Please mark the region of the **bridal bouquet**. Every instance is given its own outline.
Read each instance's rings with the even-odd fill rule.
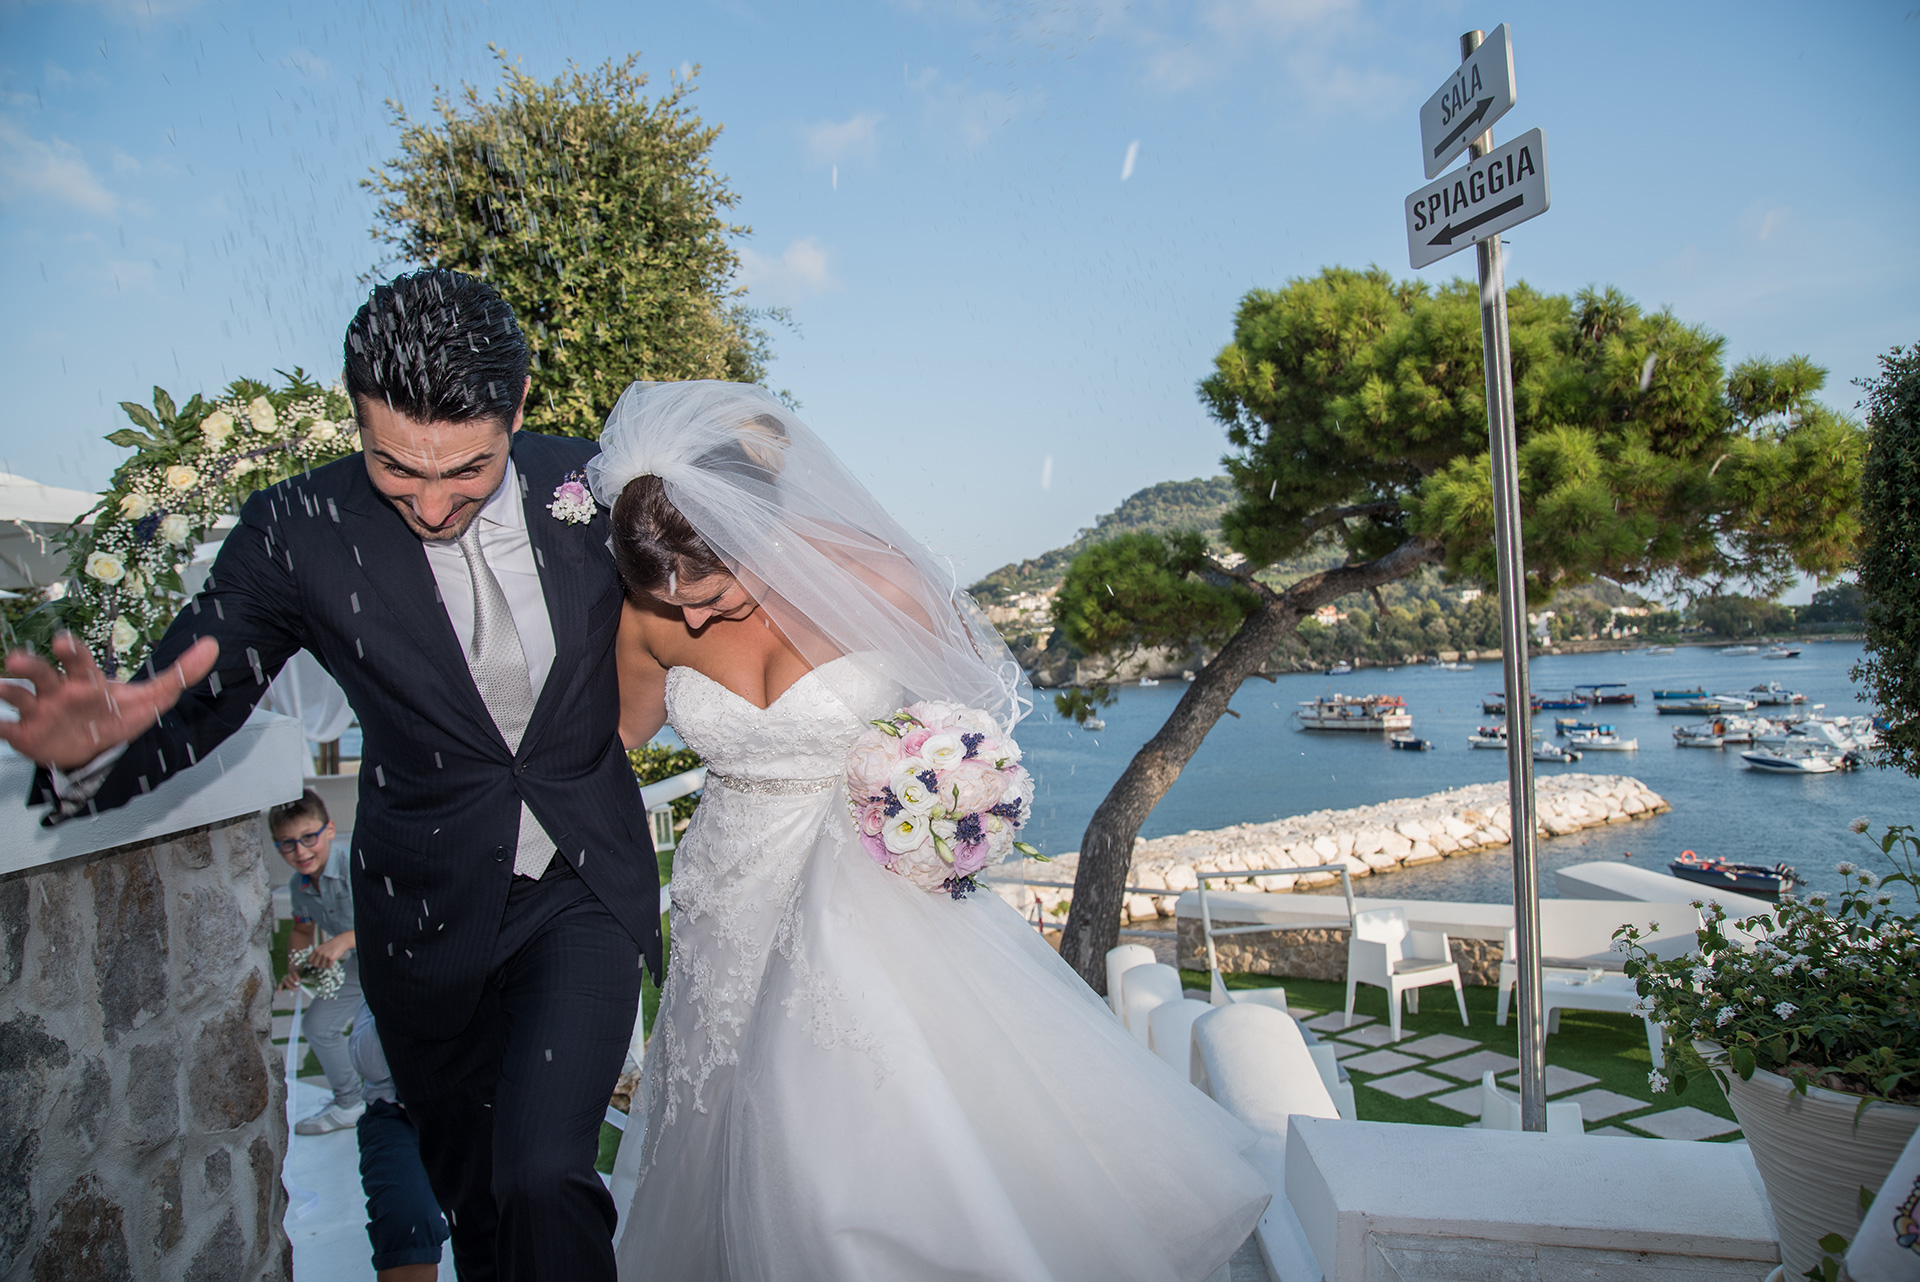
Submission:
[[[878,720],[850,749],[847,765],[849,807],[862,843],[875,861],[930,892],[944,891],[957,899],[980,887],[975,874],[1014,851],[1044,859],[1033,846],[1014,839],[1027,817],[1035,790],[1031,776],[1020,764],[1021,750],[984,711],[929,700],[910,705]]]

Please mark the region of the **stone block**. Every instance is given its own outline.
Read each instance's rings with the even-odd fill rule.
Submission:
[[[208,1196],[216,1198],[226,1193],[231,1184],[232,1174],[232,1155],[230,1150],[224,1147],[217,1147],[205,1157],[203,1172],[203,1185]]]
[[[54,1205],[47,1230],[30,1265],[33,1282],[121,1282],[135,1276],[125,1230],[125,1211],[107,1196],[99,1178],[89,1172],[73,1182]]]
[[[1345,1061],[1345,1066],[1351,1071],[1374,1075],[1396,1074],[1421,1062],[1416,1057],[1405,1055],[1393,1050],[1381,1049]]]
[[[1477,1082],[1485,1071],[1491,1070],[1497,1073],[1503,1073],[1517,1069],[1520,1063],[1515,1057],[1490,1050],[1483,1050],[1452,1060],[1428,1065],[1431,1071],[1449,1076],[1462,1081]]]
[[[172,855],[181,868],[192,870],[205,869],[211,865],[214,857],[212,835],[212,830],[204,828],[181,834],[166,844],[170,847]]]
[[[1739,1130],[1738,1123],[1690,1106],[1683,1106],[1633,1119],[1626,1125],[1660,1139],[1691,1141],[1699,1141],[1726,1135]]]
[[[196,1253],[184,1275],[184,1282],[222,1282],[239,1277],[246,1258],[246,1238],[234,1212],[230,1209]]]
[[[1391,1076],[1377,1078],[1367,1083],[1369,1087],[1403,1100],[1417,1098],[1452,1087],[1454,1083],[1415,1070],[1397,1073]]]
[[[1432,843],[1425,841],[1417,841],[1403,862],[1408,866],[1437,862],[1442,858],[1442,854]]]
[[[1606,1120],[1648,1108],[1650,1102],[1601,1088],[1597,1088],[1566,1097],[1566,1100],[1581,1104],[1583,1122],[1590,1122]],[[1629,1125],[1638,1124],[1630,1121]]]
[[[183,1001],[192,1001],[224,990],[230,982],[231,972],[241,964],[253,933],[233,894],[218,886],[194,886],[179,897],[177,914],[183,934],[185,968]]]
[[[228,1130],[255,1119],[266,1109],[269,1095],[267,1066],[254,1027],[251,1008],[258,980],[250,978],[223,1013],[203,1025],[193,1040],[188,1094],[195,1124],[209,1130]]]
[[[84,1062],[71,1088],[67,1114],[67,1134],[79,1142],[81,1149],[92,1149],[99,1141],[110,1109],[112,1084],[110,1072],[102,1058],[89,1057]]]
[[[87,865],[83,873],[93,884],[96,925],[93,954],[106,1045],[113,1046],[120,1037],[166,1007],[170,981],[168,928],[165,892],[150,852],[143,851],[123,860],[104,860]]]
[[[1363,858],[1384,849],[1386,835],[1384,831],[1372,828],[1359,830],[1354,836],[1353,853],[1357,856]]]
[[[167,1142],[177,1134],[181,1120],[178,1051],[172,1043],[163,1041],[134,1047],[130,1053],[126,1097],[131,1139],[138,1144],[149,1145]]]
[[[151,1184],[153,1240],[155,1256],[163,1256],[179,1244],[185,1234],[181,1158],[176,1154],[163,1161]]]
[[[23,974],[30,921],[28,886],[24,878],[0,883],[0,988],[12,985]]]

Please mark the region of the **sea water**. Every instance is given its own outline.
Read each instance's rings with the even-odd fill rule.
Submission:
[[[1695,687],[1730,695],[1773,680],[1807,695],[1807,705],[1760,708],[1750,715],[1784,714],[1824,703],[1824,715],[1869,713],[1849,672],[1862,656],[1858,642],[1796,642],[1803,654],[1787,661],[1724,654],[1717,648],[1683,647],[1669,656],[1630,651],[1534,657],[1529,666],[1533,691],[1549,697],[1586,683],[1623,682],[1638,696],[1637,704],[1541,713],[1532,722],[1552,740],[1555,716],[1614,724],[1621,739],[1638,738],[1636,752],[1588,752],[1577,765],[1535,762],[1536,776],[1573,772],[1634,775],[1670,802],[1670,813],[1539,841],[1542,894],[1556,896],[1551,869],[1580,861],[1625,859],[1660,872],[1685,849],[1742,862],[1789,863],[1816,889],[1838,889],[1834,865],[1847,859],[1879,873],[1891,870],[1874,841],[1848,830],[1848,821],[1865,816],[1876,836],[1889,823],[1920,824],[1920,781],[1890,769],[1816,775],[1763,773],[1746,767],[1740,748],[1678,749],[1671,731],[1706,718],[1656,714],[1652,690]],[[1501,664],[1485,661],[1466,673],[1427,667],[1369,668],[1338,677],[1298,674],[1246,681],[1231,702],[1239,717],[1223,717],[1141,829],[1144,838],[1378,803],[1507,778],[1506,753],[1467,747],[1474,728],[1503,720],[1482,712],[1482,697],[1503,687]],[[1138,749],[1159,729],[1189,687],[1178,679],[1122,688],[1101,732],[1088,731],[1054,715],[1049,692],[1036,692],[1036,712],[1017,732],[1038,787],[1033,818],[1023,836],[1050,852],[1077,850],[1093,811]],[[1489,850],[1393,873],[1369,893],[1480,902],[1512,902],[1511,860],[1506,850]],[[1300,730],[1293,714],[1300,701],[1334,693],[1399,695],[1414,716],[1413,733],[1434,743],[1431,753],[1395,750],[1380,733]]]

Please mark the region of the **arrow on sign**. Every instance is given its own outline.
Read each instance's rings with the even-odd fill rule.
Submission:
[[[1441,228],[1439,232],[1428,241],[1429,245],[1453,244],[1455,239],[1486,223],[1524,206],[1526,197],[1522,194],[1465,220],[1457,226],[1449,224]]]
[[[1470,128],[1483,118],[1496,101],[1492,96],[1478,100],[1474,110],[1463,117],[1460,122],[1433,147],[1433,155],[1437,158],[1447,151],[1451,145],[1470,132]]]

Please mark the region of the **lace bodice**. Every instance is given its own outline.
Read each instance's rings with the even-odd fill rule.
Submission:
[[[670,668],[665,689],[668,718],[684,742],[702,757],[710,771],[733,780],[753,781],[837,779],[844,770],[845,753],[871,719],[898,705],[898,690],[850,655],[808,672],[763,709],[692,668]]]

